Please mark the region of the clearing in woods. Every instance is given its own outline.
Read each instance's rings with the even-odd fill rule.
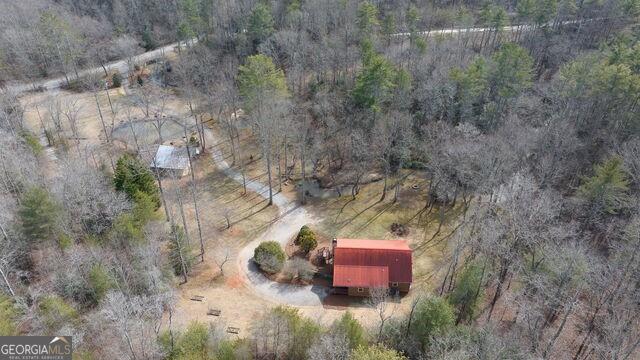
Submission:
[[[213,120],[207,138],[207,154],[202,155],[194,162],[198,204],[205,248],[204,263],[197,261],[186,284],[180,285],[172,320],[175,326],[182,327],[194,320],[218,322],[247,331],[255,319],[270,308],[279,305],[278,298],[266,296],[247,279],[239,253],[249,244],[256,241],[277,224],[287,228],[287,216],[281,217],[277,206],[267,206],[266,189],[243,193],[243,187],[214,162],[210,155],[217,151],[231,164],[231,149],[221,130]],[[382,239],[397,238],[390,230],[393,223],[401,223],[409,232],[404,236],[416,250],[414,257],[414,288],[398,305],[400,311],[406,308],[416,294],[435,285],[429,281],[437,270],[446,248],[446,239],[460,213],[458,207],[447,211],[440,232],[436,233],[440,219],[435,209],[425,210],[427,181],[419,173],[406,170],[397,201],[393,203],[393,189],[381,202],[382,181],[363,184],[355,200],[347,190],[342,196],[311,197],[305,207],[316,230],[324,236]],[[59,91],[55,94],[39,93],[25,95],[21,100],[26,109],[25,118],[32,131],[41,135],[43,126],[53,130],[50,110],[53,102],[72,103],[78,108],[77,142],[67,143],[68,151],[82,151],[90,153],[96,164],[110,171],[112,162],[125,151],[135,149],[131,128],[135,131],[138,142],[148,147],[157,141],[157,132],[152,123],[140,121],[144,116],[134,107],[128,107],[128,94],[120,88],[96,94],[113,144],[105,144],[105,137],[94,94]],[[368,308],[358,299],[331,297],[321,305],[297,305],[302,313],[328,324],[342,315],[347,308],[366,325],[375,325],[373,310]],[[188,176],[176,181],[168,179],[164,182],[170,212],[177,212],[176,194],[182,193],[190,241],[199,248],[199,236]],[[258,183],[266,184],[264,165],[249,131],[244,129],[240,143],[244,156],[231,165],[231,169],[239,172],[238,163],[243,160],[248,180]],[[186,102],[173,94],[166,100],[165,113],[193,127]],[[298,196],[299,171],[294,171],[289,181],[283,181],[280,196],[294,204]],[[169,120],[162,128],[164,142],[183,139],[182,126]],[[68,138],[72,134],[70,123],[63,121],[61,130]],[[297,232],[300,224],[296,224],[277,236],[288,236]],[[209,309],[221,310],[219,316],[206,315]],[[274,192],[280,190],[274,170]],[[202,301],[190,300],[196,295],[203,296]],[[227,229],[227,217],[232,227]],[[289,238],[276,240],[286,243]],[[224,274],[219,273],[222,262]],[[135,121],[129,126],[129,117]]]

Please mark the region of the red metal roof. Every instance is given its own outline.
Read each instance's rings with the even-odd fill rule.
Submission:
[[[340,272],[354,271],[351,267],[355,266],[376,267],[388,267],[388,281],[392,282],[407,283],[412,283],[412,253],[406,242],[401,240],[369,240],[347,239],[338,239],[336,247],[334,250],[334,286],[346,286],[344,285],[337,285],[336,278],[336,274],[342,279],[345,275]],[[359,275],[366,276],[372,275],[369,273],[358,273]]]
[[[388,287],[389,279],[389,272],[387,266],[365,266],[343,265],[335,265],[334,269],[333,286],[338,287]]]

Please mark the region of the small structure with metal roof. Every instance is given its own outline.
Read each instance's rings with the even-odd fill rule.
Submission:
[[[181,177],[189,174],[189,159],[187,149],[186,147],[178,147],[167,145],[159,145],[155,155],[150,165],[151,169],[158,172],[163,175],[168,175],[177,177]]]

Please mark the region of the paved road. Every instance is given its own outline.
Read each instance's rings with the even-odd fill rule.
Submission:
[[[42,87],[46,90],[52,90],[60,88],[66,81],[65,76],[41,80],[34,83],[27,83],[7,84],[6,89],[11,92],[20,93],[36,88]],[[175,51],[180,46],[185,46],[187,42],[176,42],[154,50],[140,54],[136,56],[132,57],[132,63],[141,63],[160,58],[171,52]],[[128,60],[119,60],[105,65],[107,71],[117,70],[122,74],[129,73]],[[78,75],[81,77],[92,74],[105,72],[102,67],[97,67],[80,71]],[[75,78],[75,74],[67,74],[70,79]],[[191,43],[198,42],[195,38]]]
[[[298,206],[295,202],[288,199],[279,192],[273,195],[273,204],[278,207],[278,217],[261,236],[247,245],[239,252],[238,259],[241,274],[246,283],[257,293],[262,296],[283,304],[302,306],[316,306],[321,305],[321,301],[328,295],[328,288],[309,285],[305,286],[272,282],[262,274],[252,260],[254,249],[263,241],[273,240],[278,242],[284,247],[303,225],[313,223],[317,221],[302,207]],[[213,160],[217,166],[223,170],[227,176],[242,184],[242,175],[229,166],[218,147],[214,146],[211,150]],[[255,192],[268,199],[268,186],[256,180],[249,180],[247,184],[247,189]],[[219,143],[220,139],[212,132],[213,143]]]
[[[40,80],[34,83],[21,83],[7,84],[6,89],[12,92],[20,93],[35,88],[42,87],[46,90],[56,89],[61,87],[66,82],[66,78],[63,76],[58,78]],[[176,42],[154,50],[132,57],[132,63],[139,63],[161,58],[167,53],[174,51],[180,46],[185,46],[187,42]],[[493,28],[473,27],[467,28],[459,28],[437,29],[418,32],[419,35],[428,37],[439,35],[448,35],[476,33],[480,33],[493,30]],[[106,65],[107,70],[117,70],[123,74],[128,73],[128,65],[126,60],[119,60]],[[528,31],[535,27],[531,25],[517,25],[515,26],[506,26],[501,29],[505,32]],[[81,77],[86,75],[105,71],[100,67],[91,68],[78,72]],[[561,25],[565,25],[595,21],[604,19],[587,19],[581,20],[564,21]],[[407,32],[393,34],[392,36],[397,37],[405,37],[411,34]],[[69,78],[74,78],[76,74],[68,74]],[[192,39],[191,43],[197,42],[197,39]]]

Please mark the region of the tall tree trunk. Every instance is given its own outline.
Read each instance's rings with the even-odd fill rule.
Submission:
[[[108,144],[110,141],[106,126],[98,99],[97,92],[94,92],[94,97],[97,107],[99,115],[103,129],[105,135],[105,139]]]
[[[200,252],[201,262],[204,262],[204,241],[203,241],[201,225],[199,214],[199,209],[197,199],[196,183],[195,178],[193,163],[189,146],[188,147],[188,143],[186,147],[187,151],[188,159],[191,181],[191,191],[197,225],[200,244]],[[184,131],[185,139],[187,136],[186,127],[185,125]]]
[[[266,157],[267,167],[268,182],[269,194],[269,200],[268,204],[269,206],[273,204],[273,192],[272,185],[271,164],[271,156],[270,151],[267,151]]]
[[[179,182],[175,179],[175,174],[173,174],[175,190],[176,195],[179,207],[179,209],[182,221],[185,234],[185,237],[187,241],[187,244],[190,244],[190,238],[188,230],[188,227],[185,214],[184,211],[184,205],[182,199],[182,195],[180,190],[180,186]]]

